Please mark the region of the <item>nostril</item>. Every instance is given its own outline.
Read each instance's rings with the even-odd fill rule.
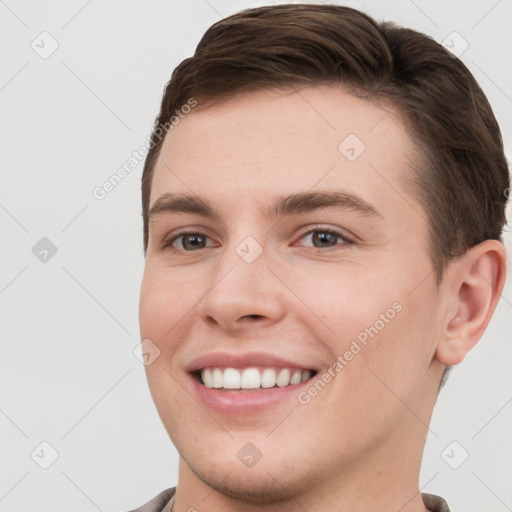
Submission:
[[[256,319],[261,318],[261,315],[253,314],[249,315],[247,315],[241,318],[252,318]]]

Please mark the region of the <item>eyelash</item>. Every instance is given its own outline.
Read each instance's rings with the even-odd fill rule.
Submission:
[[[319,226],[315,226],[299,236],[298,240],[300,240],[306,236],[315,233],[326,233],[333,234],[339,237],[343,243],[330,247],[324,247],[326,248],[319,247],[305,246],[316,252],[317,251],[326,252],[338,249],[341,246],[353,244],[353,240],[349,239],[345,234],[338,230],[333,228],[326,228]],[[177,249],[172,246],[176,240],[177,240],[181,237],[188,235],[198,235],[203,237],[210,238],[207,234],[201,231],[182,230],[174,233],[170,239],[166,239],[162,244],[162,249],[169,249],[175,252],[181,252],[192,253],[200,251],[202,249],[206,249],[206,247],[188,251],[184,249]]]

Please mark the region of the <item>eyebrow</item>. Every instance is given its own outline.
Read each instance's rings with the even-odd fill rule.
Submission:
[[[271,206],[264,211],[265,216],[272,218],[299,214],[332,207],[340,209],[354,211],[362,215],[383,217],[377,209],[366,201],[350,192],[342,191],[319,191],[315,192],[305,192],[297,193],[286,196],[276,196]],[[221,221],[221,215],[203,199],[196,195],[176,194],[166,193],[159,197],[150,209],[148,215],[148,220],[164,214],[175,213],[185,213],[194,214]]]

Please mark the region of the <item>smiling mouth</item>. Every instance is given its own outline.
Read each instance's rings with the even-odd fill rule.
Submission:
[[[251,367],[243,368],[221,367],[206,367],[199,370],[192,372],[198,382],[208,388],[229,392],[237,391],[241,392],[246,391],[252,391],[293,386],[306,381],[313,377],[317,373],[315,370],[294,368],[279,367]]]

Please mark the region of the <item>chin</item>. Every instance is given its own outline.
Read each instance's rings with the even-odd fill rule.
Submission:
[[[268,474],[257,477],[243,476],[232,473],[222,479],[222,475],[212,474],[201,475],[197,472],[196,474],[203,482],[216,491],[236,500],[246,503],[251,503],[258,505],[283,502],[289,500],[290,492],[284,489],[290,489],[289,482],[277,482]]]
[[[208,465],[204,458],[198,457],[198,463],[192,463],[184,460],[192,472],[205,484],[216,491],[241,502],[259,505],[289,501],[290,494],[294,495],[307,486],[307,477],[301,478],[295,473],[291,474],[289,465],[276,462],[275,464],[264,464],[262,459],[253,468],[247,468],[237,460],[233,462],[222,461],[221,463],[212,463]]]

